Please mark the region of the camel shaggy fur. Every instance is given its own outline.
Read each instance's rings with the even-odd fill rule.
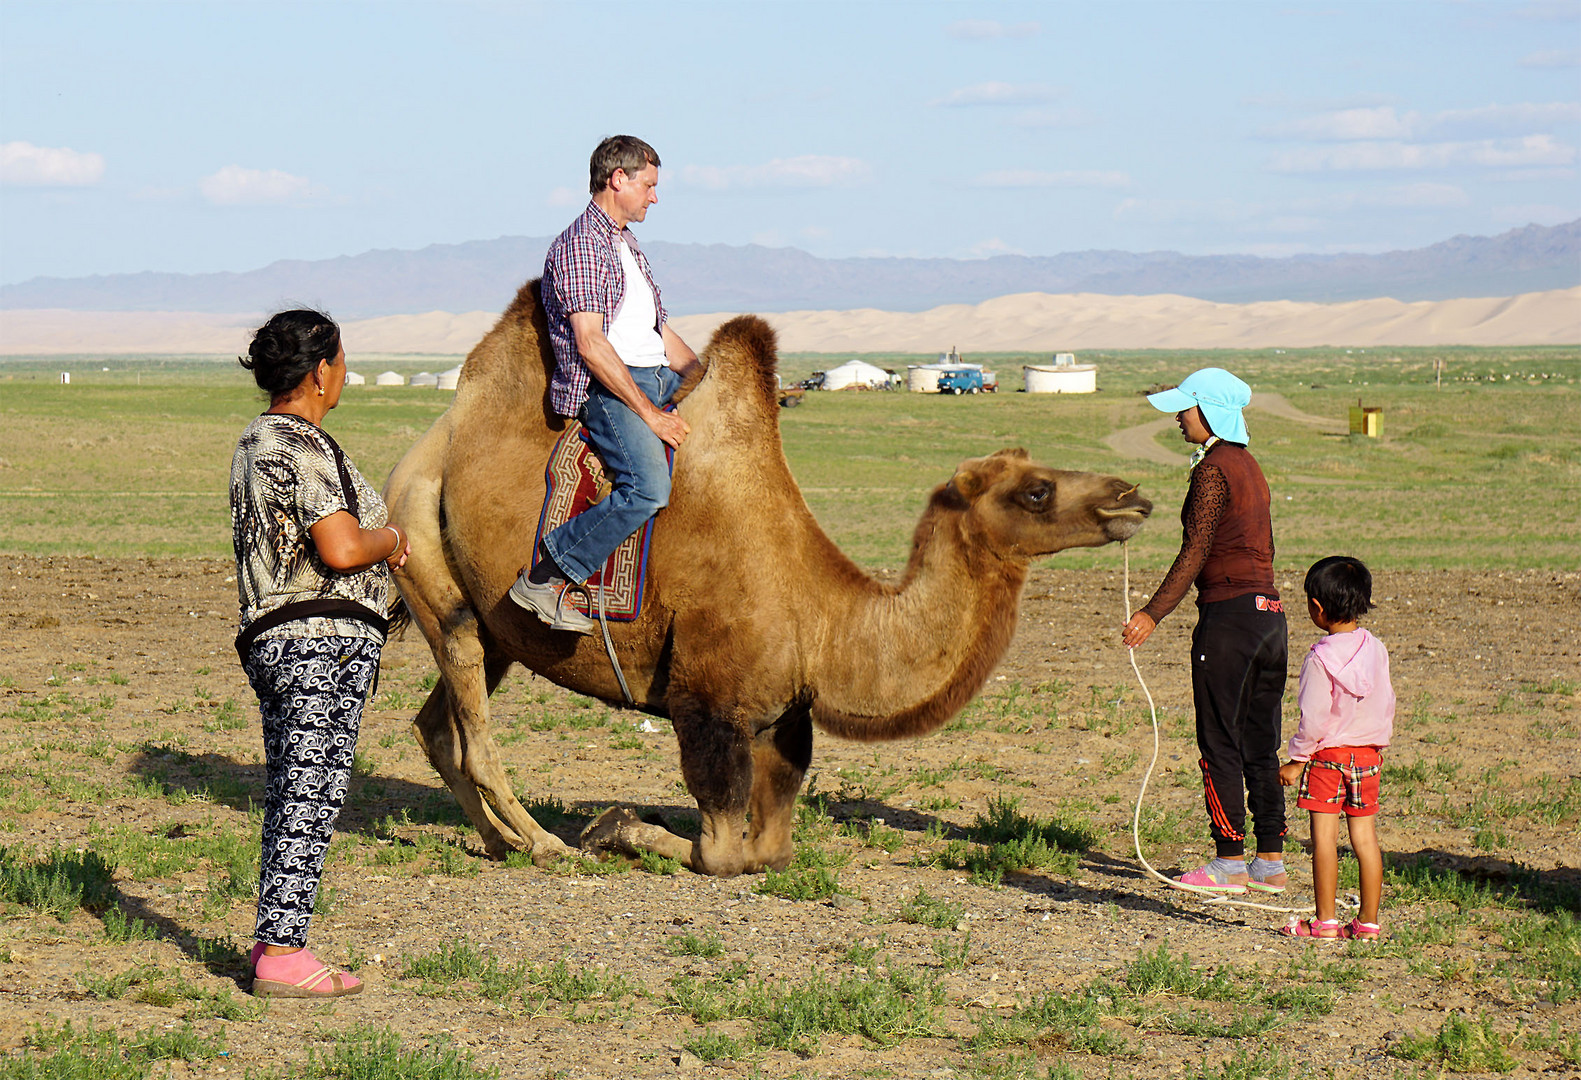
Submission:
[[[847,559],[817,526],[786,464],[778,428],[774,331],[759,318],[744,315],[721,326],[702,355],[706,369],[677,397],[692,434],[676,456],[671,501],[654,522],[644,609],[637,620],[608,627],[637,708],[672,720],[684,779],[701,812],[701,837],[683,838],[623,810],[607,814],[582,835],[583,847],[673,856],[697,872],[726,876],[785,866],[791,859],[794,802],[811,759],[814,727],[850,740],[892,740],[925,734],[947,721],[978,691],[1009,645],[1030,560],[1066,548],[1125,540],[1140,528],[1152,505],[1132,485],[1112,477],[1044,468],[1014,449],[967,461],[931,497],[915,531],[909,563],[899,584],[880,584]],[[422,746],[495,857],[520,849],[540,860],[568,850],[529,815],[513,794],[490,732],[488,697],[513,661],[576,692],[614,703],[622,697],[600,637],[553,631],[508,600],[507,590],[528,558],[545,491],[544,464],[565,423],[547,404],[553,358],[535,281],[527,285],[466,361],[454,403],[396,466],[385,489],[391,517],[410,532],[412,557],[396,578],[409,610],[433,650],[441,677],[413,723]]]

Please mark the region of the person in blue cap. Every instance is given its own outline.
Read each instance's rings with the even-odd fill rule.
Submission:
[[[1161,412],[1174,412],[1186,441],[1197,445],[1191,459],[1189,488],[1182,508],[1183,542],[1178,556],[1150,601],[1123,626],[1122,641],[1129,649],[1139,647],[1196,583],[1199,618],[1192,637],[1191,666],[1197,735],[1210,827],[1216,850],[1213,861],[1174,880],[1183,888],[1220,893],[1282,892],[1287,880],[1283,863],[1286,806],[1278,775],[1284,687],[1287,673],[1288,629],[1281,599],[1275,587],[1269,489],[1261,469],[1247,449],[1249,438],[1242,411],[1251,399],[1248,385],[1225,369],[1206,368],[1192,373],[1178,387],[1150,395],[1147,400]],[[1256,859],[1245,862],[1247,806],[1253,817]]]

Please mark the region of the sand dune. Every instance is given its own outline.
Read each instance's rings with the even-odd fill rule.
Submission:
[[[1425,345],[1545,345],[1581,343],[1581,291],[1580,287],[1507,297],[1407,303],[1386,299],[1327,304],[1302,302],[1218,303],[1174,295],[1139,296],[1016,294],[973,305],[948,305],[915,314],[874,310],[785,312],[766,315],[786,351],[930,353],[953,345],[968,352],[1170,348],[1363,347]],[[52,309],[0,311],[0,355],[122,354],[155,353],[235,355],[243,350],[258,314],[221,315],[178,312],[87,312]],[[345,326],[348,348],[352,352],[464,355],[498,319],[497,312],[431,313],[353,321]],[[678,317],[673,324],[682,336],[699,348],[728,313]]]

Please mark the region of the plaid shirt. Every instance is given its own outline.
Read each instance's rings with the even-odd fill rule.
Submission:
[[[630,229],[617,229],[614,221],[593,201],[586,211],[555,239],[546,256],[541,293],[556,362],[550,390],[552,407],[562,416],[575,417],[586,398],[592,374],[578,351],[570,319],[571,313],[596,311],[603,314],[603,329],[606,335],[625,294],[625,280],[617,245],[623,238],[653,292],[659,330],[668,319],[648,262]]]

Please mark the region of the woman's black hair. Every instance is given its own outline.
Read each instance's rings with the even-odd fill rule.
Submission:
[[[1372,609],[1371,596],[1372,581],[1370,573],[1364,564],[1354,558],[1346,556],[1331,556],[1320,560],[1308,570],[1304,584],[1306,595],[1320,604],[1326,617],[1332,621],[1341,623],[1357,621],[1361,616]]]
[[[321,360],[334,360],[340,349],[340,328],[327,314],[312,309],[297,309],[277,313],[255,332],[246,357],[238,357],[239,364],[253,373],[257,385],[274,399],[292,390],[315,369]]]

